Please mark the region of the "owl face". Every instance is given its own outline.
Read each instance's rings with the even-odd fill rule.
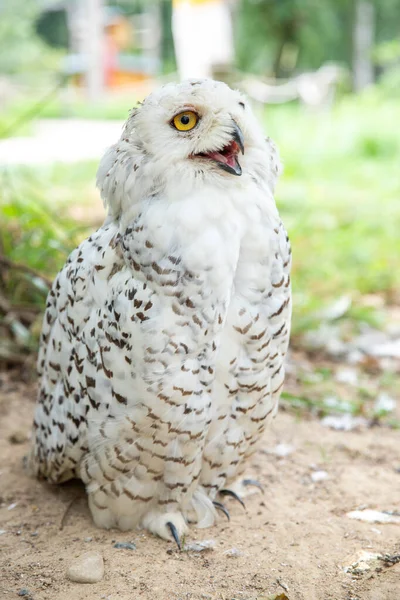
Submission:
[[[237,176],[242,174],[241,158],[246,149],[257,141],[258,127],[254,124],[250,109],[240,93],[232,90],[226,84],[209,80],[187,81],[180,84],[168,84],[148,97],[133,115],[132,122],[136,135],[139,139],[146,153],[156,160],[165,163],[165,157],[168,157],[170,168],[190,169],[204,175],[211,174],[215,177],[217,173],[226,178],[227,174]]]
[[[119,141],[108,149],[100,164],[97,175],[97,184],[101,191],[102,198],[112,217],[123,215],[127,222],[140,207],[144,199],[161,196],[174,203],[192,194],[225,194],[239,204],[250,194],[263,194],[274,207],[273,192],[281,167],[276,148],[270,139],[265,137],[246,100],[240,93],[229,88],[226,84],[210,80],[190,81],[167,84],[151,94],[140,106],[132,111]]]

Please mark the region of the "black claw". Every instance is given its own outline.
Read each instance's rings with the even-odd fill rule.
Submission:
[[[230,520],[230,515],[228,511],[225,506],[221,503],[217,501],[213,501],[213,504],[217,510],[219,510],[224,513],[228,520],[229,522]]]
[[[262,493],[264,493],[264,489],[262,485],[256,480],[250,479],[246,479],[242,481],[242,484],[245,486],[254,486],[260,489]]]
[[[230,496],[236,500],[242,505],[244,509],[246,509],[245,505],[242,499],[233,491],[229,489],[223,489],[218,492],[222,495],[226,496]]]
[[[175,526],[172,522],[167,522],[166,524],[169,528],[174,539],[177,545],[179,550],[181,550],[181,545],[179,537],[177,530]]]

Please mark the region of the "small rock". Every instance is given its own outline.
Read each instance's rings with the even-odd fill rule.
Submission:
[[[37,531],[33,532],[29,535],[32,537],[37,537],[39,535]]]
[[[7,532],[7,530],[0,529],[0,535],[6,534]]]
[[[322,425],[336,430],[349,431],[365,426],[369,423],[365,418],[361,417],[355,417],[352,415],[347,413],[342,415],[329,415],[324,417],[321,421]]]
[[[306,347],[311,350],[323,350],[333,357],[345,356],[349,350],[348,345],[339,338],[339,333],[337,328],[324,323],[316,330],[309,330],[304,336],[303,341]]]
[[[382,533],[382,531],[376,528],[371,528],[371,531],[378,535],[381,535]]]
[[[346,516],[352,519],[374,523],[395,523],[400,524],[400,516],[393,514],[389,512],[383,512],[375,510],[369,509],[365,509],[361,510],[357,510],[346,513]]]
[[[84,537],[84,542],[90,542],[94,539],[91,537],[86,537],[85,539]]]
[[[27,441],[27,435],[24,431],[20,430],[14,432],[8,437],[8,441],[12,444],[21,444]]]
[[[344,367],[337,370],[335,378],[340,383],[347,384],[353,386],[358,386],[358,375],[357,371],[353,368],[348,368]]]
[[[277,580],[276,580],[279,585],[287,592],[289,591],[289,588],[281,579],[277,578]]]
[[[310,476],[312,481],[315,483],[317,483],[325,480],[329,478],[329,474],[325,471],[321,470],[317,470],[317,471],[312,472]]]
[[[280,443],[275,446],[275,447],[270,449],[268,448],[262,450],[263,453],[267,454],[271,454],[276,456],[280,458],[283,458],[289,455],[294,452],[295,448],[294,446],[289,444],[284,443]]]
[[[136,550],[136,546],[134,543],[130,542],[116,542],[113,547],[119,549],[125,549],[132,550]]]
[[[242,556],[243,553],[237,548],[232,548],[227,550],[222,554],[224,554],[230,558],[237,558],[241,556]]]
[[[14,509],[17,505],[18,503],[15,502],[15,503],[10,504],[7,508],[8,511],[9,509],[9,511]]]
[[[322,320],[331,321],[337,320],[342,317],[347,313],[351,306],[352,301],[350,296],[345,295],[340,297],[336,300],[330,305],[317,313],[317,317]]]
[[[31,592],[27,589],[25,588],[21,588],[18,592],[18,596],[31,596]]]
[[[211,550],[215,547],[216,543],[215,540],[211,539],[209,540],[204,540],[197,542],[190,543],[185,545],[184,549],[187,551],[196,552],[201,552],[207,550]]]
[[[383,391],[378,396],[374,404],[374,409],[375,413],[382,414],[389,413],[396,409],[396,400]]]
[[[351,559],[351,564],[345,567],[344,566],[344,571],[351,574],[355,575],[359,575],[364,572],[371,570],[371,568],[375,567],[379,565],[379,559],[381,555],[375,553],[371,553],[366,551],[360,551],[356,556]]]
[[[87,552],[76,559],[72,562],[67,571],[67,576],[71,581],[79,583],[95,583],[101,581],[104,575],[104,563],[102,555],[97,552]]]

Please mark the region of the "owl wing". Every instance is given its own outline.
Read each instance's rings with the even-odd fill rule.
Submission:
[[[38,357],[38,372],[41,379],[34,421],[35,441],[29,465],[34,474],[43,476],[52,481],[59,481],[68,479],[76,474],[76,467],[86,449],[87,419],[91,406],[82,381],[89,387],[98,370],[98,358],[93,350],[85,346],[83,355],[81,346],[86,344],[84,332],[94,314],[102,311],[109,294],[109,276],[124,266],[123,259],[118,255],[115,240],[118,233],[116,225],[112,223],[101,228],[74,250],[57,276],[49,293],[44,318]]]

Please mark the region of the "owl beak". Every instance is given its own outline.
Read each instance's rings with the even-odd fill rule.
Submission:
[[[244,155],[244,137],[240,128],[234,120],[232,120],[232,137],[230,142],[225,147],[220,150],[205,152],[196,156],[209,159],[215,162],[218,167],[231,174],[239,176],[242,175],[242,169],[238,159],[239,150]]]
[[[233,120],[232,119],[233,127],[233,139],[238,145],[240,149],[242,154],[244,154],[244,137],[242,131],[235,121]]]
[[[238,176],[242,175],[242,169],[238,159],[239,149],[243,155],[244,153],[244,137],[242,131],[236,122],[232,119],[233,132],[231,143],[219,154],[224,160],[215,160],[220,168],[225,171]]]
[[[232,140],[228,148],[228,152],[225,151],[225,156],[222,162],[217,161],[218,166],[225,171],[238,176],[242,176],[242,169],[237,157],[240,149],[241,153],[244,154],[244,137],[242,131],[235,121],[232,118],[233,129],[233,133]]]

